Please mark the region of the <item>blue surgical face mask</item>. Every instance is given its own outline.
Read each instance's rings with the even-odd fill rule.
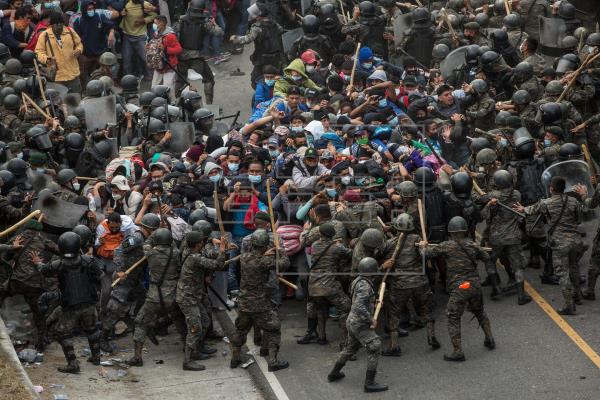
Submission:
[[[544,147],[551,147],[552,145],[552,144],[551,140],[547,139],[544,139]]]
[[[297,81],[299,81],[303,79],[304,78],[300,75],[294,75],[293,77],[292,75],[292,80]]]
[[[158,25],[154,23],[152,26],[152,28],[156,33],[158,30]]]
[[[273,157],[273,159],[278,157],[280,153],[278,150],[270,150],[269,153],[271,157],[272,159]]]
[[[508,143],[508,140],[505,138],[501,138],[499,143],[500,145],[500,147],[507,147]]]
[[[88,17],[93,17],[95,15],[95,11],[93,10],[87,10],[87,13]]]
[[[326,192],[329,197],[334,199],[337,194],[337,190],[336,189],[326,188]]]
[[[398,117],[395,117],[387,123],[392,126],[397,126],[399,124]]]
[[[270,87],[273,87],[275,84],[275,80],[265,80],[265,84]]]
[[[219,182],[221,178],[221,174],[215,174],[217,175],[209,176],[210,181],[214,183],[218,183]]]
[[[366,62],[361,64],[364,69],[368,69],[367,70],[372,68],[373,64],[372,62]]]
[[[233,172],[238,171],[239,167],[239,164],[237,163],[229,163],[228,161],[227,166],[228,164],[228,169]]]
[[[260,175],[248,175],[248,179],[249,179],[251,183],[257,184],[261,182],[262,180],[262,176]]]
[[[305,129],[303,127],[293,126],[292,128],[291,126],[291,131],[296,132],[301,132]]]
[[[382,99],[380,100],[379,101],[379,108],[383,108],[387,107],[387,101],[386,99]]]

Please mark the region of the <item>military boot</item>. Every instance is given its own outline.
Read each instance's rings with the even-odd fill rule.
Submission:
[[[215,354],[217,351],[217,349],[212,347],[208,346],[205,341],[202,341],[199,346],[200,350],[201,353],[209,355]]]
[[[80,367],[75,354],[74,349],[72,345],[67,343],[61,342],[61,346],[64,354],[67,361],[67,366],[56,367],[59,372],[67,373],[76,374],[80,372]]]
[[[490,321],[486,318],[481,324],[482,330],[484,331],[485,337],[484,342],[484,346],[488,348],[489,350],[493,350],[495,347],[495,341],[492,334]]]
[[[524,282],[520,282],[517,284],[518,302],[519,305],[523,305],[528,303],[532,301],[532,299],[525,291],[524,286]]]
[[[278,370],[285,369],[289,367],[289,363],[286,361],[278,360],[277,358],[279,347],[280,346],[269,343],[268,369],[269,372],[273,372]]]
[[[133,366],[139,367],[143,366],[142,351],[143,353],[143,342],[134,341],[134,356],[130,359],[127,362],[128,365]]]
[[[444,360],[449,361],[454,361],[458,362],[465,361],[465,357],[463,352],[462,349],[461,342],[461,338],[460,336],[456,336],[451,338],[452,343],[454,351],[449,355],[444,355]]]
[[[261,329],[255,325],[254,324],[253,331],[253,342],[255,346],[260,346],[262,342],[262,338],[263,338]]]
[[[435,335],[435,322],[433,321],[428,321],[426,325],[427,331],[427,337],[428,345],[434,350],[438,350],[441,346]]]
[[[302,337],[298,339],[297,340],[297,344],[305,344],[316,343],[318,340],[318,336],[316,331],[318,322],[316,318],[308,318],[308,326],[306,334]]]
[[[542,284],[557,285],[559,284],[558,279],[553,273],[553,267],[551,262],[545,262],[544,269],[543,273],[540,276],[541,282]]]
[[[241,355],[241,348],[236,346],[231,345],[231,350],[232,354],[232,358],[230,361],[230,368],[236,368],[242,364]]]
[[[583,294],[582,297],[587,300],[595,300],[595,288],[598,277],[598,274],[594,273],[595,272],[588,271],[587,288]]]
[[[324,345],[327,344],[326,331],[326,323],[328,316],[328,309],[322,307],[319,311],[317,315],[317,327],[316,329],[318,338],[316,342],[320,345]]]
[[[200,371],[205,370],[205,366],[200,364],[196,361],[192,360],[192,355],[193,349],[187,346],[186,347],[184,353],[184,359],[183,364],[182,366],[183,370],[192,371]]]
[[[90,347],[91,355],[86,361],[96,365],[100,365],[101,358],[100,351],[101,351],[100,346],[100,332],[96,331],[88,337],[88,342]]]
[[[100,341],[100,348],[103,352],[112,354],[113,352],[113,348],[109,340],[110,331],[105,329],[103,329],[101,334]]]
[[[570,288],[566,288],[561,291],[565,300],[565,306],[557,312],[560,314],[563,315],[576,315],[576,309],[573,298],[573,290]]]
[[[394,331],[390,332],[390,339],[389,344],[387,349],[382,352],[383,357],[384,356],[392,356],[399,357],[401,354],[401,349],[398,343],[398,332]]]
[[[364,390],[367,393],[376,392],[380,392],[388,390],[388,386],[383,384],[380,384],[376,382],[375,381],[376,370],[367,370],[365,379]]]
[[[488,274],[488,277],[490,281],[490,285],[492,286],[492,291],[490,295],[491,298],[494,299],[499,295],[501,294],[500,281],[499,275],[496,273],[491,273],[493,274]]]
[[[346,365],[344,364],[346,363],[336,362],[333,369],[331,371],[328,375],[327,377],[329,382],[333,382],[343,378],[345,377],[345,373],[341,372],[342,368]]]

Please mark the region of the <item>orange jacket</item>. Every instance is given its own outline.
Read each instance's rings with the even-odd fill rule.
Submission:
[[[115,251],[120,245],[125,235],[121,232],[115,233],[111,233],[106,219],[100,224],[105,228],[105,232],[102,236],[103,242],[97,249],[97,254],[101,257],[108,259],[112,259]]]

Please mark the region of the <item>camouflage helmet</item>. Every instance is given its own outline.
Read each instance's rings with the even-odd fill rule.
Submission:
[[[578,47],[579,41],[576,37],[568,35],[569,36],[566,36],[562,39],[560,44],[560,48],[565,49],[573,49]]]
[[[362,234],[360,238],[361,243],[366,247],[373,249],[377,248],[382,245],[385,240],[384,234],[380,230],[373,228],[367,228]]]
[[[378,270],[378,263],[374,258],[370,257],[366,257],[362,259],[361,260],[358,265],[358,270],[359,274],[372,274],[377,272]]]
[[[484,148],[477,153],[475,162],[478,166],[482,165],[486,165],[493,164],[497,159],[497,155],[495,151],[491,149],[487,148]]]
[[[511,113],[507,111],[502,110],[496,114],[495,120],[495,124],[499,126],[504,126],[508,125],[507,122],[507,118],[511,116]]]
[[[20,75],[23,68],[22,64],[20,60],[15,58],[9,58],[4,65],[5,69],[5,73],[12,75]]]
[[[496,188],[501,189],[507,189],[513,186],[513,178],[511,174],[507,171],[502,169],[494,172],[493,177],[494,184]]]
[[[64,128],[67,129],[76,129],[81,128],[81,124],[79,120],[80,119],[73,115],[70,115],[65,118],[64,123]]]
[[[170,246],[172,243],[173,238],[170,230],[165,228],[158,228],[152,233],[153,243],[156,245],[161,245]]]
[[[407,181],[402,182],[395,186],[396,191],[400,194],[400,196],[404,198],[411,197],[417,197],[418,193],[416,184],[412,181]]]
[[[432,55],[435,59],[439,60],[443,60],[449,53],[450,51],[449,47],[445,44],[443,43],[439,43],[434,46],[432,51]]]
[[[589,35],[586,40],[586,45],[592,47],[600,46],[600,33],[594,32]]]
[[[155,230],[159,228],[160,226],[160,217],[153,213],[147,213],[143,215],[143,216],[140,224],[144,227],[148,229]]]
[[[480,27],[485,28],[488,26],[489,22],[489,16],[485,13],[481,12],[476,15],[474,21],[478,23]]]
[[[197,220],[192,226],[192,231],[196,231],[201,232],[206,236],[209,237],[212,232],[212,227],[211,223],[205,220]]]
[[[103,82],[98,79],[94,79],[89,81],[86,85],[85,92],[86,96],[97,97],[101,97],[105,89]]]
[[[561,95],[564,90],[564,86],[561,82],[557,80],[554,80],[549,82],[546,86],[545,91],[548,95],[556,96]]]
[[[397,231],[404,232],[409,232],[414,230],[415,228],[413,219],[411,215],[407,213],[402,213],[395,218],[392,225]]]
[[[531,96],[529,92],[525,90],[517,90],[517,91],[513,93],[512,100],[513,105],[526,105],[530,103],[531,101]]]
[[[451,218],[448,224],[448,228],[447,229],[448,233],[464,232],[468,231],[468,225],[466,221],[463,217],[459,216],[454,216],[456,217]]]
[[[99,61],[98,61],[100,65],[111,66],[117,64],[117,59],[115,55],[111,52],[105,52],[100,56]]]
[[[204,241],[209,237],[200,231],[191,231],[186,234],[185,239],[188,246],[193,246]]]
[[[520,17],[518,14],[512,13],[510,14],[505,16],[503,20],[503,25],[509,28],[517,28],[519,27],[521,22]]]
[[[265,248],[269,245],[270,239],[268,234],[266,230],[262,229],[256,229],[251,235],[250,242],[251,240],[251,245],[256,248]]]

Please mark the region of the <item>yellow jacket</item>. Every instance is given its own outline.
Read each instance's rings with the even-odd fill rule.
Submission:
[[[78,50],[80,54],[83,52],[83,46],[80,38],[75,31],[70,28],[65,26],[60,38],[62,46],[58,43],[53,31],[50,27],[40,34],[35,50],[38,61],[43,64],[46,64],[48,58],[52,56],[55,60],[58,68],[55,81],[59,82],[72,80],[80,76],[78,57],[75,56],[74,51]]]

